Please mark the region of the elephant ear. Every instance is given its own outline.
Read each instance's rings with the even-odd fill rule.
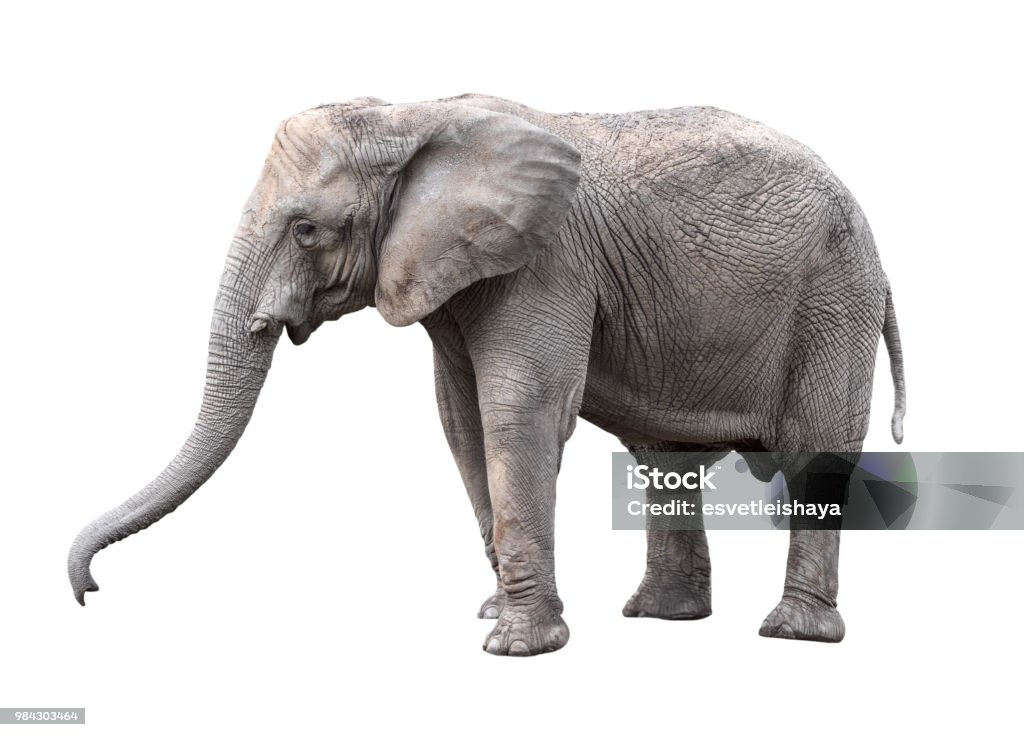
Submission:
[[[421,131],[412,154],[396,177],[390,205],[383,214],[385,231],[380,246],[375,302],[378,310],[393,326],[409,325],[428,315],[459,291],[478,280],[511,272],[530,262],[540,250],[553,243],[567,215],[579,178],[580,152],[560,138],[516,116],[470,107],[451,105],[429,115],[417,114],[406,119]]]

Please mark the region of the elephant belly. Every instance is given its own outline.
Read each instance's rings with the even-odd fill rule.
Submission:
[[[609,342],[608,336],[595,336],[580,416],[630,443],[659,442],[727,443],[752,439],[767,441],[776,420],[784,379],[786,317],[778,315],[761,325],[746,325],[741,332],[722,324],[711,330],[697,328],[683,335],[678,321],[664,325],[654,341],[628,340],[625,332]]]

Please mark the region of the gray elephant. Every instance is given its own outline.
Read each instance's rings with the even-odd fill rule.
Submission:
[[[891,434],[900,443],[905,400],[900,342],[890,289],[864,216],[851,194],[810,149],[760,124],[714,108],[684,108],[609,115],[543,113],[499,98],[468,95],[431,102],[391,105],[370,98],[310,109],[283,122],[232,242],[214,307],[204,399],[193,433],[163,472],[140,492],[84,528],[70,549],[69,576],[77,600],[98,588],[89,570],[95,552],[151,525],[185,501],[226,459],[248,424],[282,330],[299,345],[324,322],[371,305],[396,327],[421,322],[433,342],[437,398],[443,427],[477,517],[497,588],[478,615],[498,620],[483,647],[493,654],[530,655],[560,649],[569,638],[554,577],[553,524],[556,479],[564,446],[580,416],[615,435],[638,456],[665,451],[768,451],[787,481],[800,471],[784,459],[801,452],[859,453],[867,430],[875,355],[880,334],[888,347],[896,398]],[[762,636],[840,641],[845,627],[836,607],[839,530],[793,529],[782,600],[762,624]],[[710,614],[710,562],[703,530],[650,530],[646,573],[624,614],[692,620]]]

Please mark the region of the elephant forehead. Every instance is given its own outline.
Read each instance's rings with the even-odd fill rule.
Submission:
[[[246,211],[253,215],[253,223],[262,223],[262,227],[296,217],[311,217],[331,221],[344,215],[348,211],[345,207],[360,200],[358,183],[347,176],[305,176],[286,170],[269,161],[246,206]]]
[[[323,119],[322,115],[310,116],[305,113],[283,122],[276,133],[263,178],[275,180],[275,188],[282,191],[297,192],[307,189],[320,189],[330,186],[348,190],[354,188],[354,174],[340,151],[338,136]]]
[[[317,174],[323,170],[335,168],[339,158],[331,145],[330,124],[320,110],[311,110],[294,116],[284,121],[278,126],[268,159],[284,172],[308,176]]]

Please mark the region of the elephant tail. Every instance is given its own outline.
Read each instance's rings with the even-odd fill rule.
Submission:
[[[901,443],[903,439],[903,420],[906,410],[906,393],[904,377],[903,356],[898,326],[892,298],[891,289],[887,289],[885,318],[882,333],[889,356],[891,371],[895,393],[895,407],[891,422],[892,435],[896,443]]]

